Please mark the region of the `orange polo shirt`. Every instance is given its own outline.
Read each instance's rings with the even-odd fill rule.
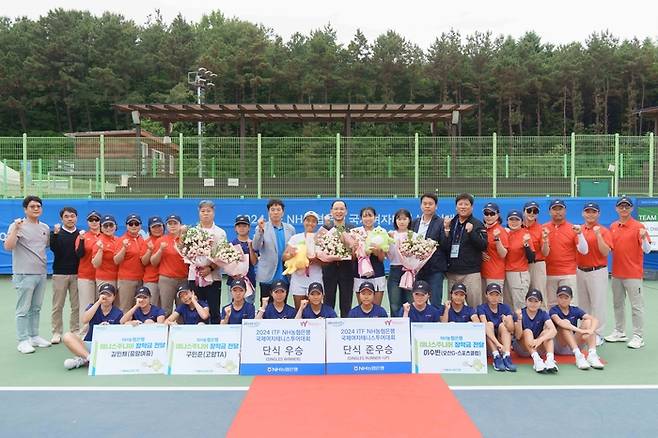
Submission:
[[[608,261],[607,256],[602,255],[598,247],[598,243],[596,235],[592,229],[584,223],[581,228],[588,245],[589,250],[587,255],[583,255],[577,252],[577,263],[578,267],[593,268],[591,267],[607,266]],[[612,250],[613,248],[612,238],[609,230],[599,224],[595,224],[600,227],[600,231],[604,241]]]
[[[144,283],[157,283],[159,276],[159,266],[154,266],[150,263],[144,267],[144,275],[143,279]],[[153,242],[153,249],[151,253],[152,254],[157,250],[161,237],[148,236],[144,241],[146,250],[148,250],[148,242]]]
[[[544,255],[541,253],[542,237],[542,226],[536,221],[531,225],[525,229],[531,234],[531,240],[532,244],[535,249],[535,261],[544,261],[545,259]]]
[[[117,252],[121,249],[122,243],[124,239],[128,239],[129,241],[125,254],[124,260],[120,263],[118,271],[118,279],[125,280],[143,280],[144,274],[144,266],[141,260],[141,258],[147,250],[144,239],[139,235],[132,237],[127,233],[118,238]]]
[[[523,272],[528,271],[529,267],[528,261],[525,252],[525,248],[523,242],[523,236],[526,234],[530,234],[528,229],[523,227],[516,230],[509,230],[509,246],[506,259],[505,270],[509,272]],[[534,250],[532,235],[529,243],[529,247]]]
[[[117,280],[118,266],[115,264],[113,259],[118,251],[120,243],[116,236],[108,236],[102,233],[99,236],[98,240],[102,241],[104,246],[101,265],[96,270],[96,280],[115,281]],[[93,256],[98,252],[98,246],[94,245]]]
[[[159,266],[159,270],[160,274],[170,278],[187,278],[189,268],[184,262],[182,257],[179,253],[175,246],[178,238],[171,234],[166,234],[161,241],[167,242],[167,246],[163,249]]]
[[[643,224],[631,217],[625,224],[618,221],[613,222],[610,227],[614,248],[612,260],[612,275],[617,278],[626,279],[643,279],[643,259],[642,242],[639,236],[639,230],[645,228]]]
[[[78,279],[95,280],[96,276],[95,269],[91,262],[96,244],[99,235],[92,232],[86,232],[83,241],[85,251],[85,255],[79,260],[78,273]],[[78,236],[75,243],[76,249],[80,243],[80,237]]]
[[[573,231],[571,223],[565,221],[557,226],[550,221],[542,226],[549,230],[549,244],[550,250],[549,254],[546,258],[546,273],[550,276],[575,275],[577,266],[576,259],[578,238],[577,234]]]
[[[489,257],[489,261],[483,261],[481,265],[481,274],[482,278],[491,279],[505,279],[505,258],[499,256],[493,234],[494,230],[498,229],[500,232],[499,238],[503,247],[508,248],[509,244],[508,235],[505,229],[499,224],[497,223],[490,228],[486,228],[487,232],[487,237],[488,243],[486,253]]]

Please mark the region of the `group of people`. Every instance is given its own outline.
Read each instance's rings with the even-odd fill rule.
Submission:
[[[497,370],[514,371],[510,349],[533,356],[535,371],[546,372],[557,370],[553,355],[556,349],[574,353],[579,368],[603,368],[595,350],[603,341],[607,307],[608,255],[612,252],[612,285],[616,328],[604,339],[609,342],[627,342],[630,349],[643,347],[643,325],[642,270],[643,254],[650,251],[649,235],[643,225],[632,217],[633,201],[625,196],[616,201],[617,219],[608,230],[599,223],[600,207],[591,201],[582,206],[583,225],[570,224],[566,219],[566,204],[557,198],[549,203],[550,222],[538,224],[539,203],[530,201],[520,210],[507,211],[505,225],[498,205],[490,202],[483,207],[483,222],[473,216],[474,197],[466,192],[455,197],[455,217],[440,218],[436,213],[439,198],[431,192],[420,197],[420,215],[414,219],[409,211],[401,208],[394,214],[390,250],[373,249],[369,255],[372,271],[367,277],[359,275],[357,256],[324,263],[309,250],[309,267],[284,276],[285,262],[295,256],[301,242],[313,249],[319,227],[349,231],[357,227],[347,221],[347,202],[335,199],[326,218],[310,210],[303,215],[303,232],[297,234],[293,226],[283,221],[286,206],[279,198],[267,202],[268,221],[261,217],[253,230],[248,215],[236,217],[234,245],[240,245],[250,261],[247,276],[227,277],[232,302],[222,307],[220,301],[223,277],[221,266],[215,264],[199,267],[188,265],[177,249],[183,227],[180,215],[150,216],[144,227],[140,216],[132,213],[125,218],[126,232],[118,237],[116,217],[96,211],[86,213],[87,229],[78,229],[78,211],[66,206],[58,213],[62,221],[51,228],[39,220],[42,213],[42,199],[30,195],[23,200],[24,216],[11,224],[3,247],[12,252],[13,283],[17,290],[16,319],[19,352],[28,353],[63,341],[76,356],[64,363],[69,370],[86,364],[94,324],[186,323],[239,324],[245,319],[334,318],[337,294],[340,317],[385,317],[389,314],[381,305],[387,292],[391,315],[409,317],[412,322],[486,322],[487,345]],[[398,247],[410,234],[435,240],[439,246],[416,274],[412,290],[399,287],[405,269]],[[54,256],[52,282],[53,291],[52,336],[50,342],[38,335],[39,316],[46,285],[46,251],[49,246]],[[199,225],[218,242],[227,238],[226,232],[215,224],[215,204],[207,200],[199,202]],[[377,225],[377,212],[370,206],[360,210],[361,232],[370,233]],[[625,331],[625,295],[631,302],[633,333],[630,342]],[[62,312],[67,294],[71,303],[70,332],[63,334]],[[252,285],[258,285],[261,302],[257,310]],[[213,280],[201,287],[194,281],[197,275]],[[443,285],[446,278],[449,292],[444,303]],[[582,344],[588,347],[587,359],[580,351]],[[390,263],[388,278],[385,273],[385,259]],[[293,305],[287,304],[290,291]],[[580,307],[571,305],[575,297]],[[546,353],[545,363],[538,355]]]

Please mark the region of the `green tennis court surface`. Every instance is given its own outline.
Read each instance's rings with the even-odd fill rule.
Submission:
[[[4,297],[0,304],[0,334],[0,348],[3,353],[0,357],[0,387],[83,387],[88,386],[143,387],[248,387],[252,381],[252,377],[198,376],[108,376],[88,377],[87,369],[65,370],[62,362],[71,355],[62,344],[39,350],[34,354],[24,355],[16,350],[14,311],[15,307],[15,292],[7,275],[0,278],[0,293]],[[655,316],[658,312],[658,282],[645,282],[644,289],[646,303],[645,316],[645,348],[638,350],[628,349],[624,343],[605,344],[599,348],[599,354],[607,363],[605,370],[601,371],[596,370],[580,371],[573,365],[562,364],[558,375],[537,375],[529,365],[521,365],[517,373],[499,373],[490,368],[488,375],[443,375],[443,379],[451,386],[578,385],[658,385],[658,368],[655,363],[658,358],[658,323]],[[50,340],[51,289],[49,283],[41,315],[41,336]],[[608,316],[608,328],[612,329],[613,317],[611,307]],[[630,333],[630,313],[627,307],[627,333]],[[227,302],[225,287],[222,304]],[[65,321],[70,311],[65,307]],[[384,307],[388,305],[385,298]]]

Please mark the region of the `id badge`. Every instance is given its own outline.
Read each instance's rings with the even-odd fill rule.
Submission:
[[[450,258],[458,258],[459,254],[459,249],[460,245],[458,244],[453,244],[451,247]]]

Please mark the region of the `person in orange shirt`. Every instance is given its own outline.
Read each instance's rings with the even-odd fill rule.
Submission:
[[[607,259],[609,253],[613,246],[609,230],[599,224],[600,211],[599,204],[592,202],[587,202],[583,208],[583,217],[585,221],[581,228],[589,249],[588,254],[577,254],[577,268],[578,303],[580,308],[597,319],[599,323],[596,329],[597,339],[597,345],[601,345],[606,321],[607,307],[608,272]]]
[[[569,223],[566,219],[566,204],[561,199],[556,199],[550,202],[549,211],[552,220],[543,226],[541,251],[546,258],[546,268],[547,274],[545,307],[549,308],[557,304],[557,297],[556,292],[559,286],[568,285],[573,291],[577,290],[576,272],[577,268],[576,253],[588,254],[588,245],[582,233],[581,226]]]
[[[530,288],[536,289],[546,294],[546,265],[545,258],[541,251],[542,241],[542,226],[537,219],[540,211],[539,204],[535,201],[530,201],[524,204],[523,217],[523,225],[530,234],[532,246],[535,250],[535,262],[529,264],[528,270],[530,275]]]
[[[135,214],[129,214],[126,219],[127,232],[119,238],[120,245],[114,259],[115,262],[118,266],[118,294],[119,302],[118,306],[124,314],[132,307],[136,289],[142,285],[144,274],[144,267],[150,263],[150,254],[148,254],[146,244],[140,233],[141,229],[141,217]]]
[[[118,265],[115,261],[114,258],[119,249],[118,247],[118,240],[115,234],[117,226],[115,218],[111,215],[104,215],[101,219],[101,232],[95,244],[93,252],[92,263],[95,269],[96,291],[102,285],[108,283],[116,288],[117,283]]]
[[[92,259],[96,246],[96,242],[100,234],[100,222],[102,215],[98,212],[92,209],[87,215],[87,231],[81,230],[75,244],[76,246],[76,252],[79,259],[77,280],[79,299],[79,318],[82,322],[82,316],[89,305],[94,303],[97,299],[96,278],[95,268],[92,263]],[[78,334],[79,338],[84,338],[88,330],[88,324],[81,324]]]
[[[624,342],[628,340],[625,331],[625,298],[627,294],[631,305],[633,336],[626,346],[636,349],[644,347],[643,328],[644,300],[642,294],[643,264],[643,255],[651,251],[650,239],[645,226],[632,217],[633,203],[629,197],[624,196],[617,201],[616,209],[619,219],[611,224],[610,229],[613,244],[612,269],[612,279],[613,301],[615,320],[615,330],[604,339],[609,342]]]
[[[505,260],[505,288],[504,293],[505,301],[515,310],[523,308],[525,301],[525,296],[530,287],[530,281],[529,264],[535,261],[535,253],[530,234],[527,229],[522,226],[522,213],[517,210],[512,210],[507,214],[508,228],[508,249],[507,256]]]
[[[144,272],[143,285],[148,288],[151,293],[151,303],[159,307],[160,305],[160,297],[158,285],[159,275],[159,270],[158,266],[152,264],[150,260],[157,247],[158,249],[160,240],[164,233],[164,224],[162,220],[159,216],[151,216],[148,221],[148,230],[149,236],[144,241],[146,245],[146,251],[145,255],[148,259],[147,263],[144,268]]]
[[[185,264],[182,257],[176,248],[181,232],[181,218],[177,215],[172,214],[166,217],[165,222],[167,227],[168,233],[160,239],[155,251],[151,257],[151,264],[158,267],[159,273],[158,286],[160,294],[160,306],[165,312],[167,316],[171,314],[173,310],[178,288],[181,286],[187,287],[188,265]]]
[[[482,291],[485,291],[488,284],[493,283],[497,283],[503,288],[505,280],[505,258],[507,254],[508,242],[508,235],[505,229],[501,225],[500,211],[498,205],[494,203],[487,203],[483,210],[484,223],[487,234],[487,240],[488,242],[486,251],[482,253],[483,261],[481,266],[482,286]]]

